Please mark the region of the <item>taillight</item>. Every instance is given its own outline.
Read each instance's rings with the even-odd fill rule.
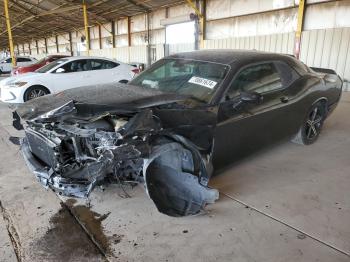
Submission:
[[[140,69],[136,68],[134,69],[131,70],[131,71],[136,74],[139,74],[140,73]]]

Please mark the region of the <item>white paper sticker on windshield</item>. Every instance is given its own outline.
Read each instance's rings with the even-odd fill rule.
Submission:
[[[142,81],[142,85],[147,85],[152,88],[157,88],[158,86],[158,81],[154,81],[145,79],[145,80]]]
[[[207,79],[194,76],[187,82],[199,85],[212,89],[216,86],[217,82]]]

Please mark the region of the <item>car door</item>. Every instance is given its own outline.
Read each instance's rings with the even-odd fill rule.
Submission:
[[[119,78],[118,71],[116,70],[120,65],[121,64],[112,61],[101,59],[91,59],[90,61],[91,65],[91,69],[92,71],[90,75],[88,76],[91,84],[102,84],[116,82],[120,80]],[[124,79],[126,78],[121,78]]]
[[[80,59],[65,63],[54,71],[50,73],[48,79],[50,83],[49,83],[53,92],[57,92],[77,87],[90,85],[92,84],[88,76],[91,70],[90,64],[88,59]]]
[[[6,60],[2,61],[1,65],[0,63],[0,68],[1,72],[10,72],[12,69],[12,58],[7,58]]]
[[[229,163],[236,159],[239,159],[265,146],[272,144],[285,138],[291,135],[294,126],[288,122],[292,112],[289,106],[288,88],[292,80],[286,80],[282,73],[280,62],[274,62],[272,61],[248,65],[237,73],[228,89],[223,102],[219,105],[218,120],[215,136],[214,149],[214,166],[220,167]],[[252,103],[242,102],[240,98],[241,93],[258,93],[262,98],[261,103]],[[292,77],[297,79],[297,74]]]
[[[22,57],[18,57],[16,63],[17,61],[17,66],[24,66],[34,63],[34,61],[29,58]]]

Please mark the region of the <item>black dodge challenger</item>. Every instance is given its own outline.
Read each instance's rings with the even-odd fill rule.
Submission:
[[[42,184],[60,194],[68,196],[87,197],[95,185],[112,182],[121,183],[143,183],[148,194],[160,212],[173,216],[184,216],[198,213],[207,204],[212,203],[219,197],[218,190],[208,187],[208,182],[213,172],[233,161],[258,149],[285,139],[306,145],[315,142],[319,135],[324,121],[336,106],[341,96],[342,80],[330,69],[310,68],[291,56],[253,51],[231,50],[209,50],[177,54],[160,60],[128,84],[115,83],[110,85],[82,87],[32,100],[19,107],[16,112],[25,122],[25,137],[21,142],[21,149],[28,166]]]

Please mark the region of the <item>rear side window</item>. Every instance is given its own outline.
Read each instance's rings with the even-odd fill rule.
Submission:
[[[17,59],[17,62],[31,62],[32,60],[28,58],[21,58],[21,57]]]
[[[228,92],[228,96],[231,98],[238,92],[251,92],[264,93],[273,91],[279,89],[283,87],[282,80],[278,71],[273,63],[265,63],[263,64],[251,66],[244,69],[238,74],[231,86]]]
[[[55,61],[61,58],[59,57],[52,57],[47,60],[50,62]]]
[[[96,60],[90,60],[91,64],[91,70],[99,70],[115,68],[115,67],[119,66],[119,64],[111,61],[104,60],[98,59],[94,59]]]
[[[275,63],[278,71],[281,76],[282,81],[282,85],[285,87],[287,87],[299,78],[299,74],[290,66],[284,62],[280,61],[279,61]]]

